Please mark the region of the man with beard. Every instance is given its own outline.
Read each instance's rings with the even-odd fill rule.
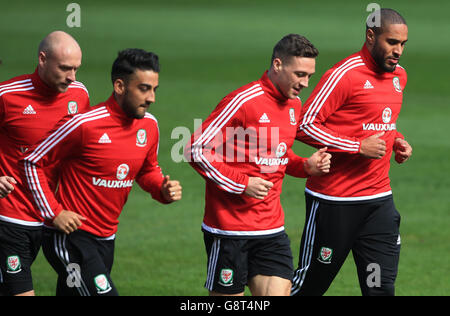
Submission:
[[[313,177],[308,178],[305,191],[307,211],[299,258],[299,265],[293,280],[292,295],[321,295],[325,293],[351,250],[357,267],[362,295],[395,295],[394,285],[398,269],[400,246],[399,224],[400,218],[393,201],[389,177],[390,159],[393,152],[397,163],[404,163],[412,155],[412,148],[397,130],[396,122],[401,109],[403,92],[407,79],[406,70],[398,64],[408,37],[408,28],[402,16],[392,9],[382,9],[374,12],[367,20],[365,44],[361,50],[338,63],[325,73],[303,107],[297,139],[315,147],[327,146],[333,157],[334,161],[329,173],[319,178]],[[379,17],[379,25],[370,26],[375,16]]]
[[[159,132],[157,119],[146,110],[156,101],[156,90],[159,85],[159,60],[156,54],[139,49],[127,49],[120,52],[112,67],[111,77],[113,85],[113,92],[106,102],[101,103],[83,114],[61,120],[45,139],[33,146],[24,156],[22,177],[29,188],[29,194],[39,211],[56,216],[65,209],[75,212],[82,217],[78,222],[73,221],[58,230],[46,225],[43,235],[43,251],[47,259],[58,274],[57,296],[117,296],[118,292],[110,276],[113,264],[115,235],[119,223],[118,219],[135,181],[156,200],[165,204],[181,200],[182,189],[178,181],[171,180],[168,175],[164,176],[157,160],[159,144]],[[61,169],[59,189],[56,194],[48,187],[44,171],[52,166]]]

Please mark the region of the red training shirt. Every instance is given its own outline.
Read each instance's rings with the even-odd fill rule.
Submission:
[[[41,79],[36,71],[32,74],[24,75],[13,78],[0,84],[0,176],[11,176],[18,182],[13,190],[7,197],[0,199],[0,220],[26,226],[37,226],[42,225],[43,218],[34,210],[34,205],[27,197],[24,185],[20,176],[18,162],[22,155],[32,145],[39,140],[61,119],[65,116],[72,116],[77,113],[86,111],[90,108],[88,92],[83,84],[77,81],[72,83],[64,93],[60,93],[49,88]],[[47,174],[52,190],[56,188],[57,174]]]
[[[23,173],[34,201],[41,216],[52,221],[63,209],[77,212],[88,219],[82,222],[80,229],[99,237],[111,237],[116,233],[119,217],[135,180],[146,191],[151,193],[152,197],[162,203],[166,203],[161,194],[161,188],[164,178],[157,160],[159,141],[158,121],[148,112],[143,119],[129,119],[112,96],[106,101],[94,107],[88,112],[61,121],[45,140],[35,145],[25,156],[22,166],[24,167]],[[44,170],[58,161],[61,174],[59,188],[56,196],[47,184]]]
[[[282,189],[282,181],[286,173],[298,177],[307,177],[303,165],[306,159],[295,155],[291,149],[295,138],[301,106],[301,99],[287,99],[274,86],[265,72],[261,79],[248,84],[232,92],[223,99],[198,130],[192,135],[190,144],[186,146],[186,156],[195,170],[206,179],[205,212],[202,227],[204,231],[218,235],[243,238],[268,236],[284,232],[284,214],[280,200]],[[263,200],[255,199],[244,194],[250,177],[260,177],[275,184]]]
[[[333,153],[330,172],[322,177],[312,177],[307,180],[306,187],[306,192],[323,199],[334,201],[357,201],[368,200],[391,195],[389,174],[390,162],[395,138],[404,138],[397,130],[396,122],[400,112],[403,98],[403,90],[407,82],[407,75],[405,69],[398,65],[393,73],[382,71],[377,65],[365,45],[361,51],[346,58],[335,65],[324,74],[306,102],[302,110],[300,126],[297,135],[298,140],[316,147],[328,146],[328,151]],[[359,154],[362,139],[382,132],[386,133],[381,137],[386,143],[386,155],[381,159],[368,159]]]

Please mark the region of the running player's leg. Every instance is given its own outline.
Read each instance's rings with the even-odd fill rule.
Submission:
[[[35,260],[41,246],[42,232],[42,227],[24,227],[10,223],[0,222],[0,268],[2,276],[2,291],[4,295],[29,296],[34,296],[33,282],[32,279],[31,266]]]
[[[83,296],[88,294],[84,287],[82,287],[79,262],[74,257],[74,253],[71,253],[72,248],[68,244],[67,235],[60,232],[55,229],[44,228],[42,248],[43,246],[43,252],[47,260],[58,275],[56,287],[56,296]]]
[[[292,284],[291,280],[275,276],[260,275],[256,275],[250,279],[248,285],[253,296],[289,296]]]
[[[400,236],[399,231],[400,219],[400,215],[396,209],[392,198],[385,200],[373,203],[371,213],[358,238],[352,250],[358,272],[359,281],[361,289],[363,295],[373,296],[378,295],[391,296],[395,295],[395,282],[398,270],[398,266],[400,253]]]
[[[312,296],[323,295],[329,287],[343,264],[348,255],[355,237],[358,224],[362,216],[354,206],[343,204],[335,204],[322,201],[306,194],[306,203],[307,211],[304,229],[301,242],[299,258],[299,265],[294,274],[292,290],[290,295],[301,295]]]
[[[205,288],[209,290],[209,295],[214,296],[240,296],[244,295],[245,286],[247,282],[247,255],[244,248],[247,240],[223,238],[221,238],[204,232],[204,238],[208,261],[207,266],[207,279],[205,283]]]
[[[292,284],[293,270],[293,258],[290,246],[290,241],[286,233],[268,238],[253,239],[248,242],[249,247],[248,252],[248,256],[249,276],[248,285],[253,296],[289,296]]]
[[[98,241],[94,236],[82,231],[77,231],[67,235],[55,230],[50,235],[46,234],[43,245],[44,253],[47,259],[58,274],[57,295],[72,296],[117,296],[118,292],[113,283],[110,276],[111,267],[104,263],[113,261],[110,257],[105,257],[104,246],[98,244],[104,241]],[[107,256],[113,255],[113,243],[105,247],[109,248]]]

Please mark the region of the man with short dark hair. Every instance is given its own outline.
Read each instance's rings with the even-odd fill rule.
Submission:
[[[76,80],[76,73],[81,65],[82,53],[78,44],[73,37],[63,31],[56,31],[49,34],[41,41],[38,51],[38,64],[34,73],[13,78],[0,84],[0,285],[3,279],[3,291],[5,295],[34,295],[31,268],[41,246],[42,224],[47,215],[36,211],[33,204],[26,195],[26,186],[20,178],[18,162],[23,152],[27,152],[34,143],[39,140],[61,119],[89,109],[89,95],[84,85]],[[72,212],[63,212],[54,218],[56,227],[62,222],[78,220],[78,215]],[[56,190],[58,174],[47,174],[51,190]]]
[[[186,148],[186,156],[196,171],[206,179],[206,197],[205,213],[202,227],[208,259],[207,278],[205,285],[211,295],[243,295],[246,284],[253,295],[289,295],[293,270],[290,242],[284,230],[284,214],[280,201],[284,173],[298,177],[316,176],[328,172],[331,158],[324,147],[307,159],[296,156],[291,149],[298,126],[301,103],[298,95],[303,88],[308,86],[308,81],[315,71],[315,58],[318,54],[317,50],[305,37],[295,34],[288,34],[275,46],[269,70],[264,73],[261,79],[248,84],[232,92],[221,101],[199,130],[195,132]]]
[[[43,250],[47,259],[58,274],[57,295],[106,296],[119,295],[110,275],[113,263],[115,234],[117,230],[119,216],[135,181],[156,200],[162,203],[170,203],[181,199],[182,189],[178,181],[172,181],[168,175],[164,176],[158,164],[157,158],[159,143],[159,132],[156,118],[146,111],[155,100],[155,93],[159,83],[159,64],[157,55],[138,49],[128,49],[120,52],[113,65],[111,74],[114,91],[107,101],[96,106],[90,111],[62,121],[49,133],[47,138],[37,144],[27,152],[22,162],[24,169],[23,175],[37,208],[40,212],[55,215],[64,210],[70,210],[82,216],[80,223],[68,223],[62,232],[45,226],[43,240]],[[55,165],[59,161],[57,168],[61,173],[59,189],[56,195],[48,188],[44,170]]]
[[[299,266],[295,273],[292,295],[321,295],[326,292],[351,250],[357,267],[362,295],[394,295],[394,285],[397,274],[400,249],[400,216],[394,205],[390,184],[389,173],[391,154],[399,164],[404,162],[412,155],[412,148],[397,130],[396,122],[400,112],[407,77],[405,69],[398,64],[408,37],[408,26],[399,13],[391,9],[382,9],[370,15],[368,21],[379,20],[381,25],[366,26],[366,39],[362,50],[342,60],[325,73],[303,107],[297,139],[316,147],[327,146],[333,154],[333,165],[329,173],[320,179],[308,178],[305,190],[307,211],[299,258]],[[375,14],[381,19],[373,19]]]

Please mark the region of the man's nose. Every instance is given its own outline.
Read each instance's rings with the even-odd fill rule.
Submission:
[[[399,57],[401,56],[404,48],[401,44],[398,44],[394,46],[393,52],[394,56]]]
[[[67,78],[70,82],[72,82],[76,81],[76,72],[75,70],[71,70],[68,75]]]
[[[155,94],[156,93],[152,92],[150,93],[146,96],[146,97],[145,101],[149,104],[154,103],[155,101]]]
[[[305,88],[307,88],[309,84],[309,78],[305,76],[306,77],[301,78],[300,80],[300,84]]]

